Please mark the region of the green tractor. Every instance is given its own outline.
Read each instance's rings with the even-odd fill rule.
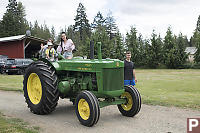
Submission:
[[[24,96],[29,109],[35,114],[41,115],[48,114],[55,110],[58,102],[59,98],[67,98],[71,100],[75,106],[75,111],[79,121],[83,125],[91,127],[98,122],[100,114],[100,108],[110,105],[117,105],[119,110],[121,114],[128,117],[132,117],[136,115],[140,110],[141,106],[141,99],[139,91],[135,87],[131,86],[124,86],[124,62],[117,59],[102,59],[101,48],[101,43],[97,43],[98,51],[98,59],[94,59],[94,43],[91,43],[90,50],[90,59],[84,59],[76,58],[69,60],[64,59],[63,55],[59,55],[59,60],[53,62],[43,59],[36,61],[29,65],[25,72],[23,84]]]

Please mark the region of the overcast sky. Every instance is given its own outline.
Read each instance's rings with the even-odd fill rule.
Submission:
[[[98,11],[102,11],[104,18],[110,10],[112,12],[114,17],[121,32],[124,34],[130,30],[130,26],[135,26],[140,33],[145,37],[143,38],[149,38],[151,34],[153,29],[155,29],[156,33],[160,33],[162,38],[164,37],[168,26],[171,26],[174,34],[178,35],[180,31],[181,32],[189,37],[191,36],[195,28],[198,16],[200,15],[200,0],[99,0],[39,0],[20,0],[25,7],[26,12],[27,16],[26,15],[27,20],[33,22],[37,19],[40,24],[46,23],[49,27],[50,26],[54,25],[57,33],[63,28],[66,26],[73,25],[77,7],[79,2],[82,2],[84,4],[89,21],[92,22],[94,17]],[[3,15],[5,13],[8,0],[1,0],[0,5],[0,19]]]

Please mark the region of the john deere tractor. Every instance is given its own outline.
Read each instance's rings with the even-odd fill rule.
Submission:
[[[140,110],[141,106],[141,99],[139,91],[135,87],[131,86],[124,86],[124,62],[117,59],[102,59],[101,48],[101,43],[97,43],[98,52],[98,59],[94,59],[94,43],[91,42],[90,51],[90,59],[85,59],[75,58],[70,60],[64,59],[62,55],[59,55],[59,61],[50,61],[43,59],[33,62],[26,70],[24,77],[23,85],[24,95],[26,102],[30,111],[36,114],[41,115],[48,114],[55,110],[58,102],[59,98],[68,98],[75,106],[75,111],[77,116],[80,123],[86,126],[92,126],[98,122],[100,114],[100,108],[110,105],[117,105],[119,110],[121,114],[128,117],[132,117],[136,115]]]

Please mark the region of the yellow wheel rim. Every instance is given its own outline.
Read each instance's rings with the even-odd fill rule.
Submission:
[[[132,107],[133,105],[133,101],[131,96],[130,93],[126,92],[122,94],[121,97],[126,98],[127,98],[127,104],[123,104],[121,105],[122,107],[125,111],[129,111]]]
[[[82,119],[87,120],[89,118],[90,114],[90,108],[88,102],[84,99],[80,99],[78,103],[78,111]]]
[[[30,101],[34,104],[38,104],[40,102],[42,95],[42,89],[41,82],[39,76],[35,73],[31,73],[28,78],[27,85],[27,90]]]

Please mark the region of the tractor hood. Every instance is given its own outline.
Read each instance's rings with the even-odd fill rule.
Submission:
[[[92,60],[88,59],[84,59],[80,60],[81,59],[74,59],[68,60],[62,59],[64,60],[60,60],[55,62],[51,62],[51,63],[54,67],[56,70],[57,71],[65,70],[68,71],[80,71],[91,72],[99,70],[106,68],[119,68],[124,67],[124,62],[117,59],[104,59],[100,60],[96,59]]]

